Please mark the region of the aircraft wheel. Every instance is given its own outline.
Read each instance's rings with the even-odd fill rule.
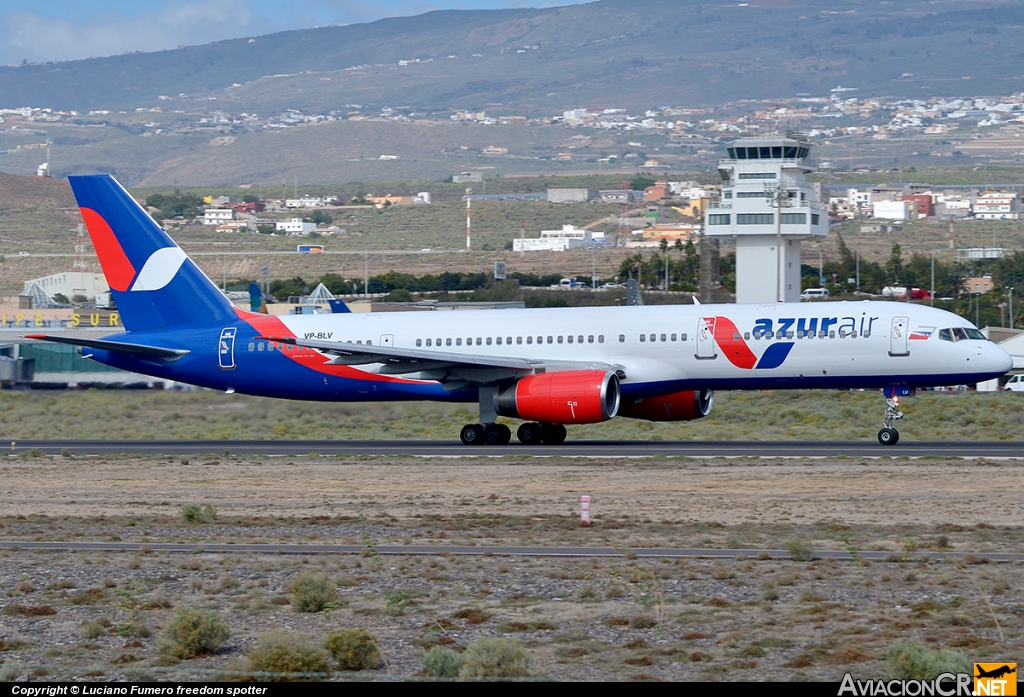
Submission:
[[[899,434],[897,430],[892,428],[882,428],[878,434],[878,440],[881,445],[895,445],[899,440]]]
[[[470,424],[463,427],[460,433],[460,438],[463,444],[468,445],[481,445],[484,441],[484,430],[482,426],[478,424]]]
[[[539,444],[542,440],[543,434],[543,429],[541,425],[537,423],[528,422],[520,425],[517,430],[517,438],[522,444],[529,445]]]
[[[551,445],[558,445],[563,443],[566,438],[567,434],[566,428],[560,424],[550,424],[543,427],[543,443]]]
[[[489,424],[483,428],[483,444],[488,445],[503,445],[508,443],[511,437],[511,432],[509,428],[502,424]]]

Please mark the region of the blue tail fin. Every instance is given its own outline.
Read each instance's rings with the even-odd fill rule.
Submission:
[[[201,323],[234,321],[239,316],[231,303],[123,188],[109,174],[68,177],[124,326],[130,331]]]

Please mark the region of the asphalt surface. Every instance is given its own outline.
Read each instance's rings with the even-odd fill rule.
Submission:
[[[759,558],[792,559],[791,554],[785,550],[678,548],[640,548],[630,549],[603,547],[484,546],[420,545],[381,545],[372,547],[379,555],[433,555],[571,557],[648,557]],[[253,553],[276,554],[363,554],[368,548],[364,545],[294,544],[200,544],[97,542],[56,542],[0,541],[0,549],[19,550],[138,552],[142,550],[187,553]],[[884,551],[856,551],[857,558],[875,561],[891,561],[961,559],[967,555],[993,562],[1024,562],[1024,553],[964,553],[914,552],[908,555]],[[852,561],[854,557],[846,551],[826,551],[815,552],[816,558]]]
[[[1024,442],[1014,441],[988,442],[918,442],[903,440],[893,446],[883,446],[874,441],[837,442],[769,441],[670,442],[664,441],[569,441],[559,446],[510,444],[505,446],[465,446],[458,442],[426,441],[278,440],[209,440],[139,441],[26,440],[0,443],[0,451],[15,455],[33,449],[52,455],[60,455],[66,450],[75,455],[105,455],[122,454],[199,455],[209,453],[243,455],[359,455],[386,456],[407,455],[429,457],[517,455],[587,457],[645,457],[662,456],[685,457],[911,457],[1024,458]]]

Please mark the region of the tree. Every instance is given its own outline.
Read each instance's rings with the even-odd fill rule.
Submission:
[[[633,190],[643,190],[656,184],[657,181],[648,177],[638,176],[631,181],[630,185]]]
[[[259,201],[259,199],[256,195],[251,193],[248,193],[243,196],[243,203],[255,203]]]
[[[276,233],[276,228],[274,225],[266,224],[257,225],[257,231],[259,234],[272,235]]]

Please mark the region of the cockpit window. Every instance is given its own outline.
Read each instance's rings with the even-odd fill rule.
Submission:
[[[939,332],[939,336],[940,340],[949,341],[951,342],[954,341],[953,334],[950,329],[941,329]]]
[[[977,329],[971,328],[965,328],[967,335],[970,339],[977,340],[988,340],[981,331]]]
[[[956,341],[965,340],[969,339],[967,333],[964,328],[957,327],[952,330]]]

